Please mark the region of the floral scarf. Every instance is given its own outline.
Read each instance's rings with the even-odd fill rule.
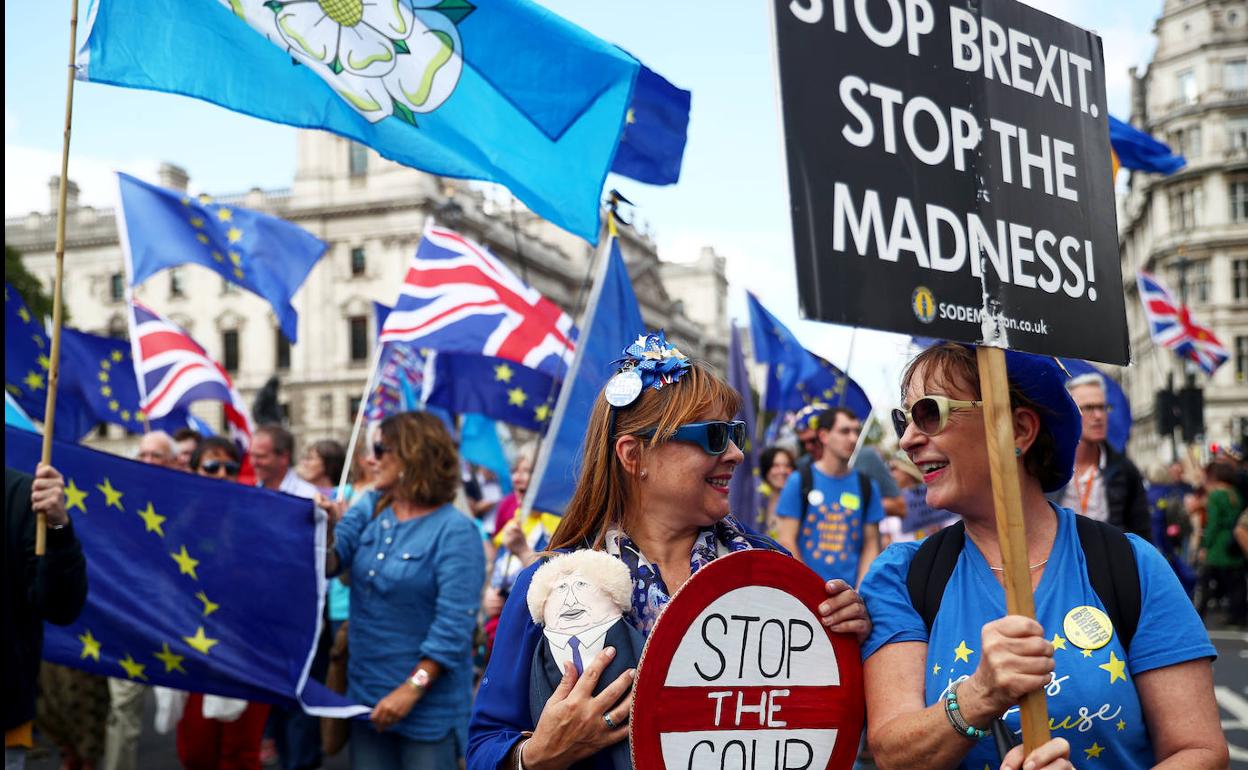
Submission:
[[[647,638],[664,607],[670,600],[670,594],[657,567],[650,562],[631,539],[616,526],[607,530],[604,543],[606,552],[624,562],[629,569],[633,580],[632,609],[628,621]],[[721,555],[757,547],[747,538],[741,525],[730,515],[710,527],[700,529],[690,555],[691,574]]]

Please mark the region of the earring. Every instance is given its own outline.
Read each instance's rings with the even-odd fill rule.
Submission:
[[[647,476],[648,472],[646,469],[642,469],[640,473],[640,478],[645,479]]]
[[[1016,457],[1017,457],[1021,456],[1022,452],[1022,448],[1016,446],[1015,449],[1015,453]]]

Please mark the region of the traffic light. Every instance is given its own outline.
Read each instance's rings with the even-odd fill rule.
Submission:
[[[1180,425],[1178,398],[1176,393],[1170,389],[1156,391],[1154,412],[1156,419],[1156,428],[1159,435],[1168,436]]]
[[[1180,428],[1181,426],[1183,441],[1191,443],[1206,432],[1203,418],[1203,392],[1201,388],[1188,386],[1182,389],[1179,394]]]

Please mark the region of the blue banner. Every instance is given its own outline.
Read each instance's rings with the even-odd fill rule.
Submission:
[[[626,120],[626,126],[611,171],[648,184],[661,185],[675,184],[679,179],[687,137],[691,100],[690,92],[678,88],[645,66],[641,64]]]
[[[729,385],[738,391],[741,397],[741,406],[734,418],[745,422],[747,430],[747,446],[739,447],[744,455],[744,460],[734,471],[730,484],[729,495],[730,511],[740,521],[760,531],[766,531],[758,491],[759,482],[758,451],[755,443],[758,435],[758,428],[746,362],[742,349],[739,329],[733,323],[730,333],[727,380]]]
[[[434,377],[427,387],[425,403],[456,413],[477,413],[502,422],[544,434],[549,425],[559,390],[558,382],[551,377],[535,370],[500,358],[462,354],[437,353],[434,365]]]
[[[77,55],[80,80],[189,95],[242,113],[298,127],[324,129],[366,145],[391,160],[441,176],[494,181],[506,186],[540,216],[594,243],[599,237],[599,198],[620,138],[639,65],[631,56],[528,0],[499,0],[477,7],[467,0],[426,3],[330,3],[241,0],[214,2],[95,0],[88,13],[86,41]]]

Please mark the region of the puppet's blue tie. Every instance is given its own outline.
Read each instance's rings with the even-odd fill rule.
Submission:
[[[569,638],[569,643],[572,649],[572,661],[578,675],[583,674],[583,663],[580,651],[581,642],[575,635]]]

